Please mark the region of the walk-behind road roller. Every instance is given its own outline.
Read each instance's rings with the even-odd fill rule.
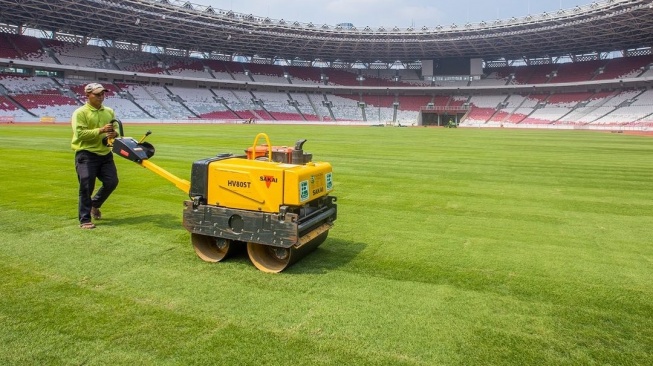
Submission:
[[[272,146],[267,135],[258,133],[251,148],[246,149],[244,156],[225,153],[195,161],[192,166],[190,181],[179,178],[148,160],[154,155],[155,150],[152,145],[143,141],[149,132],[139,141],[129,137],[117,137],[110,143],[113,153],[136,163],[163,177],[188,194],[189,199],[183,202],[183,226],[191,233],[191,242],[197,255],[203,260],[209,262],[221,262],[240,247],[245,246],[251,262],[261,271],[274,273],[282,271],[318,247],[326,238],[337,217],[336,197],[329,195],[333,188],[332,166],[326,162],[312,162],[312,155],[303,151],[304,140],[298,141],[294,147]],[[261,138],[265,139],[265,144],[258,145]],[[121,122],[119,136],[123,136]]]

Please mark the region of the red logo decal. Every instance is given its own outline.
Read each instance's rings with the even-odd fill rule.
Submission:
[[[125,150],[122,150],[121,148],[120,153],[120,154],[126,157],[129,156],[129,152]]]
[[[271,184],[272,183],[276,183],[277,181],[277,179],[273,176],[261,176],[260,179],[260,181],[264,181],[266,185],[267,188],[269,188]]]

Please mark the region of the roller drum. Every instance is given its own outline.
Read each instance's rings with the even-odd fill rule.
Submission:
[[[191,242],[198,257],[207,262],[211,262],[213,263],[222,261],[234,252],[235,252],[240,243],[227,239],[192,233],[191,234]]]
[[[279,273],[288,267],[301,259],[316,249],[321,244],[325,241],[328,235],[328,230],[323,232],[299,247],[295,246],[288,248],[284,248],[255,243],[251,242],[247,243],[247,252],[252,263],[261,271],[269,273]]]

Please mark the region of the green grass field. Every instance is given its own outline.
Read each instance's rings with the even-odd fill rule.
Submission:
[[[128,135],[139,139],[148,128],[154,132],[147,140],[157,148],[152,161],[182,178],[189,179],[192,161],[224,152],[242,153],[258,132],[268,132],[274,145],[291,145],[299,138],[308,138],[305,148],[318,160],[332,162],[339,217],[326,242],[313,253],[279,275],[258,272],[245,255],[214,265],[197,259],[180,219],[185,194],[162,178],[133,163],[116,157],[121,184],[103,208],[103,217],[96,230],[79,230],[77,220],[77,186],[68,125],[0,125],[0,365],[617,365],[652,365],[653,353],[653,138],[579,131],[507,130],[246,125],[182,125],[124,126]]]

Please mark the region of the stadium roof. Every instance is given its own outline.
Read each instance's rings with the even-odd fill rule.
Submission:
[[[518,18],[471,24],[454,24],[429,28],[355,28],[276,20],[249,14],[241,14],[176,0],[0,0],[0,23],[98,39],[213,54],[291,60],[357,62],[406,62],[451,57],[481,58],[486,60],[551,57],[632,49],[653,46],[653,0],[611,0],[592,3],[586,6]]]

